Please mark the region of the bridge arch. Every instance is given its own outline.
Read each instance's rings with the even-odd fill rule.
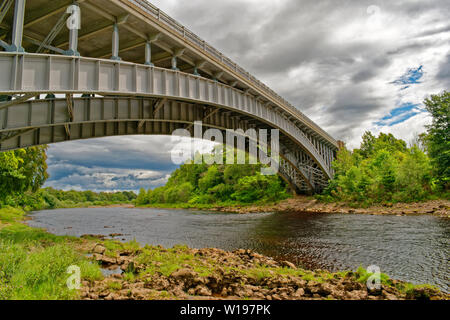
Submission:
[[[106,20],[114,21],[114,29],[105,28],[95,31],[81,31],[83,40],[77,48],[77,42],[72,40],[79,35],[71,29],[69,42],[64,42],[63,36],[55,38],[56,46],[47,37],[38,43],[25,34],[24,39],[30,43],[26,48],[31,49],[39,44],[37,54],[23,52],[19,33],[12,41],[16,49],[0,42],[7,50],[0,53],[0,96],[9,97],[7,101],[0,103],[0,151],[40,144],[87,138],[128,134],[169,134],[175,129],[191,127],[194,121],[203,121],[204,125],[222,130],[231,129],[280,129],[280,139],[281,167],[289,181],[298,190],[321,191],[333,176],[331,164],[337,150],[337,143],[309,119],[237,65],[205,43],[199,48],[197,38],[183,27],[183,46],[174,48],[173,43],[179,41],[178,25],[157,10],[157,21],[150,20],[155,8],[140,0],[101,0],[94,3],[90,0],[78,1],[82,9],[93,10]],[[89,57],[79,56],[77,49],[84,52],[89,51],[89,46],[97,45],[89,39],[94,33],[98,36],[113,31],[112,59],[103,59],[106,53],[91,52]],[[126,50],[133,62],[119,61],[119,32],[118,20],[121,26],[138,38]],[[131,52],[138,54],[141,44],[145,44],[145,65],[138,61],[142,58],[132,58]],[[194,73],[187,73],[188,68],[180,66],[183,71],[177,70],[177,59],[194,65]],[[151,51],[153,43],[168,52],[158,54],[161,58],[157,61]],[[41,19],[36,11],[36,20],[22,21],[22,27],[36,29],[34,21]],[[19,17],[9,15],[15,30],[22,31]],[[147,36],[137,31],[137,26],[150,30],[158,30],[156,34],[149,31]],[[66,8],[72,1],[58,0],[60,10]],[[16,6],[24,10],[24,0],[16,0]],[[95,7],[99,2],[105,5],[105,13]],[[172,60],[172,68],[164,64],[167,58]],[[115,16],[107,13],[108,9],[117,13]],[[100,47],[104,42],[101,36],[98,40]],[[61,54],[49,54],[44,51],[53,51]],[[59,48],[68,46],[66,52]],[[59,31],[53,28],[49,34]],[[48,99],[42,99],[41,95],[46,95]],[[171,49],[164,44],[172,44]],[[37,0],[44,3],[49,0]]]

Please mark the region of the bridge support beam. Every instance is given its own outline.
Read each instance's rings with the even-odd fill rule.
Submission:
[[[73,6],[75,6],[79,9],[75,9],[75,7],[70,7],[73,8],[71,13],[77,15],[77,21],[74,21],[74,23],[70,25],[69,42],[69,48],[65,53],[66,55],[73,56],[80,56],[80,54],[78,51],[78,38],[79,30],[81,27],[81,17],[79,4],[76,2],[74,2]],[[78,12],[73,12],[73,11],[77,11]]]
[[[152,51],[151,44],[159,40],[161,36],[161,33],[157,33],[150,36],[145,45],[145,65],[154,66],[154,64],[152,61]]]
[[[178,70],[176,71],[180,70],[177,68],[177,56],[173,56],[171,60],[171,69],[173,70]]]
[[[154,66],[154,65],[151,61],[152,56],[151,43],[150,41],[147,41],[145,45],[145,65]]]
[[[175,49],[171,60],[171,66],[172,70],[180,71],[179,70],[177,67],[177,58],[183,55],[185,49],[177,49],[176,51]]]
[[[113,26],[112,45],[112,55],[111,60],[115,60],[120,61],[121,59],[119,56],[120,41],[119,34],[119,27],[118,23],[115,23]]]
[[[25,10],[26,0],[15,0],[15,7],[13,25],[12,37],[12,41],[11,46],[6,50],[12,52],[26,52],[22,46],[23,33],[24,23]]]
[[[194,67],[194,71],[193,74],[197,76],[201,76],[198,70],[199,70],[199,69],[204,67],[206,63],[206,61],[199,61],[201,62],[197,62]]]

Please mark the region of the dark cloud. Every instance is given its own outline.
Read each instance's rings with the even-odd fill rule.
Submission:
[[[439,82],[443,84],[444,89],[450,90],[450,52],[446,57],[446,59],[440,64],[439,71],[436,76],[436,78]]]

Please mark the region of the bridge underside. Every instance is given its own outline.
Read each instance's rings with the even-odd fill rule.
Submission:
[[[204,125],[222,130],[231,129],[280,129],[281,174],[297,191],[316,192],[322,190],[333,176],[332,164],[338,149],[336,141],[306,116],[245,70],[156,7],[143,0],[0,0],[0,90],[0,152],[17,148],[73,140],[109,136],[143,134],[170,134],[177,129],[191,128],[195,121],[202,121]],[[66,22],[76,6],[81,12],[81,28],[66,28]]]
[[[37,145],[102,137],[130,135],[171,135],[176,129],[186,129],[194,134],[193,126],[195,121],[202,121],[204,129],[213,128],[223,131],[224,137],[227,129],[246,131],[253,128],[271,129],[265,123],[248,116],[225,109],[199,104],[188,103],[174,100],[127,97],[94,97],[90,96],[78,98],[69,95],[63,99],[34,99],[0,110],[4,122],[0,131],[0,151],[3,151]],[[309,155],[295,144],[288,136],[280,134],[280,174],[289,184],[294,191],[302,193],[319,191],[326,185],[328,180]]]

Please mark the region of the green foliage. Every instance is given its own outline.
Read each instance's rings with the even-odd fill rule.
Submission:
[[[47,146],[39,146],[0,153],[0,206],[6,206],[21,207],[27,210],[37,210],[47,208],[67,207],[81,205],[85,203],[102,205],[102,204],[130,202],[136,198],[136,195],[132,192],[102,193],[98,194],[91,191],[61,191],[50,188],[40,189],[48,177],[46,160],[47,158],[46,154]]]
[[[420,201],[432,198],[435,194],[444,192],[450,188],[450,92],[445,92],[440,95],[433,95],[424,101],[425,106],[432,116],[433,120],[426,134],[420,134],[411,148],[407,148],[406,142],[395,138],[392,134],[381,133],[378,138],[368,131],[363,135],[360,149],[351,152],[345,149],[339,151],[337,159],[333,164],[336,174],[323,195],[318,197],[328,201],[337,201],[354,202],[370,204],[382,202],[405,202]]]
[[[135,201],[136,205],[143,205],[148,204],[148,196],[147,191],[143,188],[141,188],[139,193]]]
[[[426,136],[423,137],[427,150],[431,158],[434,172],[440,186],[448,190],[450,187],[450,92],[446,91],[440,95],[433,95],[424,102],[427,109],[431,114],[433,119],[432,124],[427,127],[428,131]]]
[[[280,180],[278,176],[265,176],[258,173],[256,175],[244,177],[238,180],[238,182],[235,188],[235,193],[231,196],[235,199],[240,202],[247,203],[251,203],[259,201],[267,202],[286,199],[288,196],[286,192],[286,188],[282,185]]]
[[[426,200],[431,196],[433,187],[432,169],[429,157],[415,145],[408,149],[405,142],[396,138],[390,134],[381,134],[375,138],[370,132],[365,132],[360,148],[351,152],[345,148],[339,151],[337,159],[333,164],[335,171],[335,178],[331,181],[322,198],[328,201],[340,201],[370,204],[385,202],[408,202]]]
[[[249,204],[257,202],[262,203],[279,201],[288,197],[285,184],[278,176],[264,176],[260,174],[261,164],[231,164],[217,164],[207,165],[206,163],[196,164],[190,162],[183,165],[173,173],[164,187],[160,187],[153,190],[149,190],[147,194],[147,200],[144,200],[145,190],[141,190],[139,197],[140,202],[136,201],[136,205],[161,205],[170,204],[179,206],[183,205],[190,206],[201,205],[224,204],[231,205],[241,203]],[[246,154],[247,163],[249,158],[248,154]]]
[[[2,201],[3,205],[15,207],[21,207],[28,211],[32,211],[44,209],[64,208],[73,207],[98,206],[114,204],[131,203],[135,200],[137,196],[134,192],[128,191],[109,193],[104,192],[98,193],[90,191],[64,191],[51,188],[44,188],[39,190],[36,192],[28,191],[18,194],[8,196]],[[144,198],[148,198],[146,194]]]
[[[0,153],[0,202],[4,202],[8,197],[16,195],[26,191],[35,192],[42,186],[48,177],[46,159],[47,146],[39,146],[25,149],[21,149],[14,151],[4,152]]]

